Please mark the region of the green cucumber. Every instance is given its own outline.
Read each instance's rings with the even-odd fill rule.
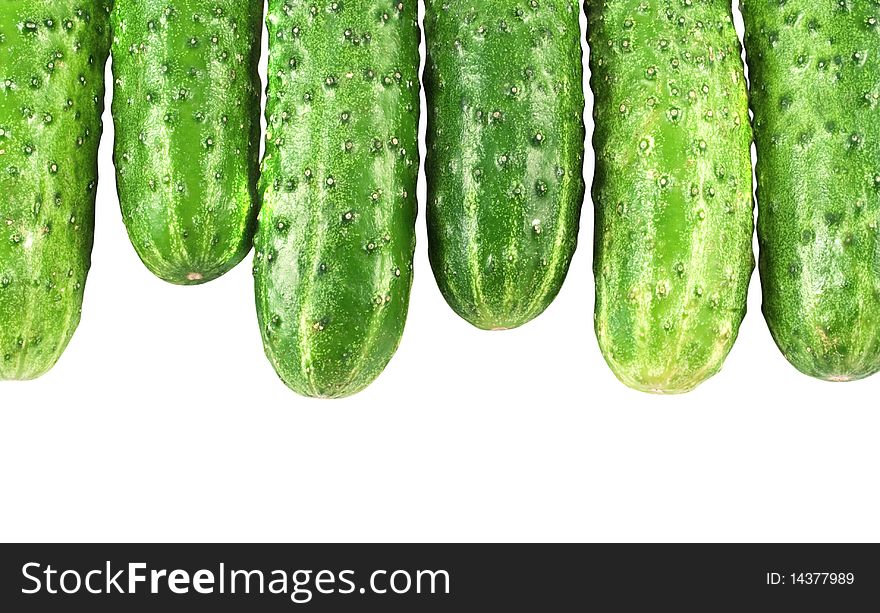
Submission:
[[[116,131],[115,156],[118,189],[124,221],[137,254],[154,274],[171,283],[188,285],[207,282],[226,273],[243,259],[251,247],[258,201],[260,81],[257,71],[262,30],[262,2],[244,0],[117,0],[113,13],[113,49],[114,96],[112,108]]]
[[[104,69],[110,46],[109,1],[83,2],[79,0],[4,0],[0,5],[0,380],[23,380],[37,378],[53,367],[68,344],[80,320],[84,288],[90,264],[93,243],[98,149],[101,136],[104,92]]]
[[[582,56],[578,4],[569,0],[494,0],[478,3],[461,0],[426,0],[425,28],[428,58],[424,78],[429,110],[427,161],[429,255],[436,279],[446,301],[462,318],[482,329],[509,329],[525,324],[543,312],[556,297],[566,277],[577,242],[579,218],[585,191],[583,169],[585,136]]]
[[[735,340],[746,309],[747,288],[754,267],[751,138],[744,69],[729,0],[591,0],[586,3],[594,96],[596,169],[593,190],[596,218],[595,259],[596,299],[595,328],[602,351],[616,377],[631,388],[656,393],[689,392],[720,369]]]
[[[745,0],[742,5],[746,30],[745,44],[749,66],[757,148],[758,231],[764,314],[776,343],[789,361],[802,372],[824,380],[845,381],[863,378],[880,371],[880,2],[873,0],[811,1]]]
[[[419,32],[416,1],[342,0],[320,4],[270,0],[268,18],[270,49],[266,148],[261,179],[262,205],[256,238],[254,267],[257,308],[266,354],[284,383],[302,395],[340,398],[361,391],[382,372],[399,345],[407,314],[415,249],[416,186],[419,164],[417,133],[419,114]]]

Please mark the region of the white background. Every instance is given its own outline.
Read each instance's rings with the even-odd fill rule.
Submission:
[[[264,357],[254,311],[250,259],[224,278],[199,288],[172,287],[150,276],[129,245],[116,200],[111,156],[112,128],[108,113],[101,153],[97,235],[82,324],[56,369],[36,383],[0,383],[0,540],[39,541],[879,541],[877,466],[880,458],[880,378],[841,385],[812,380],[796,372],[775,348],[760,312],[760,287],[755,274],[742,333],[722,373],[686,397],[655,397],[628,390],[618,382],[602,360],[593,332],[592,205],[585,202],[580,246],[561,296],[542,317],[519,330],[500,333],[479,332],[453,314],[438,292],[427,261],[423,177],[419,191],[422,208],[411,314],[401,348],[384,375],[364,393],[346,401],[307,401],[285,388]],[[590,135],[592,99],[587,88],[587,126]],[[594,172],[588,148],[587,182]]]

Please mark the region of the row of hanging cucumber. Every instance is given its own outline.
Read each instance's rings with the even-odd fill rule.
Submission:
[[[148,269],[168,282],[185,285],[210,282],[240,263],[254,246],[255,305],[267,357],[283,381],[300,395],[346,397],[367,387],[386,368],[403,334],[412,281],[418,201],[421,31],[416,0],[269,0],[266,150],[260,160],[260,57],[264,4],[256,0],[6,0],[0,4],[0,380],[35,379],[56,364],[79,322],[92,245],[106,61],[112,49],[114,154],[119,199],[131,242]],[[588,0],[585,4],[594,108],[595,328],[601,350],[618,379],[632,388],[655,393],[686,393],[719,371],[738,334],[753,268],[754,197],[751,146],[755,141],[760,269],[766,321],[782,353],[803,373],[833,382],[861,379],[880,370],[880,4],[877,0],[742,0],[750,92],[730,0]],[[580,5],[568,0],[426,0],[427,219],[430,262],[441,292],[456,313],[481,330],[521,327],[541,314],[559,293],[575,250],[584,195],[585,130]]]

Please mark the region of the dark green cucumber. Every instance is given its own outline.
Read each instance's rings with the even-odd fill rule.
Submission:
[[[51,369],[65,349],[80,320],[84,288],[89,268],[93,241],[98,149],[101,136],[104,89],[104,69],[110,46],[109,1],[53,0],[3,0],[0,4],[0,380],[36,378]]]
[[[582,54],[580,42],[579,5],[568,0],[494,0],[477,3],[461,0],[427,0],[425,24],[428,57],[425,76],[429,113],[427,164],[429,253],[435,276],[445,299],[460,316],[481,329],[504,329],[517,327],[540,315],[556,297],[566,276],[577,243],[578,225],[585,189],[582,171],[585,141]]]
[[[118,189],[125,224],[135,249],[147,267],[160,278],[176,284],[200,284],[219,277],[239,263],[250,250],[257,207],[260,123],[260,80],[257,73],[262,29],[263,4],[255,0],[117,0],[113,13],[113,48],[114,96],[112,108],[116,131],[115,156]]]
[[[593,193],[596,210],[595,274],[596,282],[595,326],[601,349],[612,370],[623,383],[640,390],[659,393],[687,392],[718,371],[736,339],[746,308],[747,287],[754,267],[751,142],[744,69],[729,0],[591,0],[586,2],[595,110],[594,144],[597,158]]]
[[[350,0],[317,4],[286,0],[270,0],[268,19],[270,46],[266,155],[263,161],[262,204],[256,239],[255,272],[257,310],[267,356],[284,382],[300,394],[321,397],[343,397],[361,391],[381,373],[399,345],[407,313],[415,249],[416,186],[419,164],[417,133],[419,114],[419,33],[416,1]]]
[[[781,351],[796,368],[813,377],[835,381],[860,379],[880,371],[880,4],[877,0],[805,1],[743,0],[743,9],[758,155],[758,229],[765,318]]]

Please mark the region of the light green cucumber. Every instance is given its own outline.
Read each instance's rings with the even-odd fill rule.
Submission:
[[[80,320],[83,296],[93,245],[98,148],[101,136],[104,89],[104,69],[110,46],[109,1],[53,0],[3,0],[0,4],[0,380],[21,380],[37,378],[52,368],[68,344]]]
[[[583,168],[585,135],[582,57],[578,3],[567,0],[490,0],[477,3],[463,0],[427,0],[425,21],[427,52],[425,79],[429,113],[427,155],[429,253],[436,280],[447,302],[462,317],[481,329],[505,329],[519,327],[541,314],[559,294],[575,250],[584,191]]]
[[[678,393],[690,391],[718,371],[733,344],[746,310],[746,294],[754,263],[752,249],[753,225],[752,173],[750,156],[751,134],[741,49],[734,27],[729,0],[590,0],[586,3],[594,96],[596,169],[593,189],[596,217],[594,274],[596,281],[595,328],[602,351],[613,372],[628,386],[647,392]]]
[[[263,4],[256,0],[117,0],[113,12],[113,52],[114,96],[112,108],[116,132],[115,157],[118,190],[125,224],[138,255],[153,273],[171,283],[187,285],[205,283],[222,275],[240,262],[251,248],[258,197],[260,123],[260,81],[257,71],[261,43]]]
[[[342,398],[362,390],[382,372],[400,343],[408,308],[415,244],[416,186],[419,164],[417,129],[419,117],[419,33],[416,1],[350,0],[320,4],[270,0],[268,18],[270,49],[266,152],[262,168],[262,208],[259,219],[254,268],[258,317],[267,356],[283,381],[301,395]]]
[[[807,375],[833,381],[862,379],[880,370],[880,4],[877,0],[805,1],[744,0],[743,7],[758,158],[758,231],[765,318],[780,349],[792,364]]]

